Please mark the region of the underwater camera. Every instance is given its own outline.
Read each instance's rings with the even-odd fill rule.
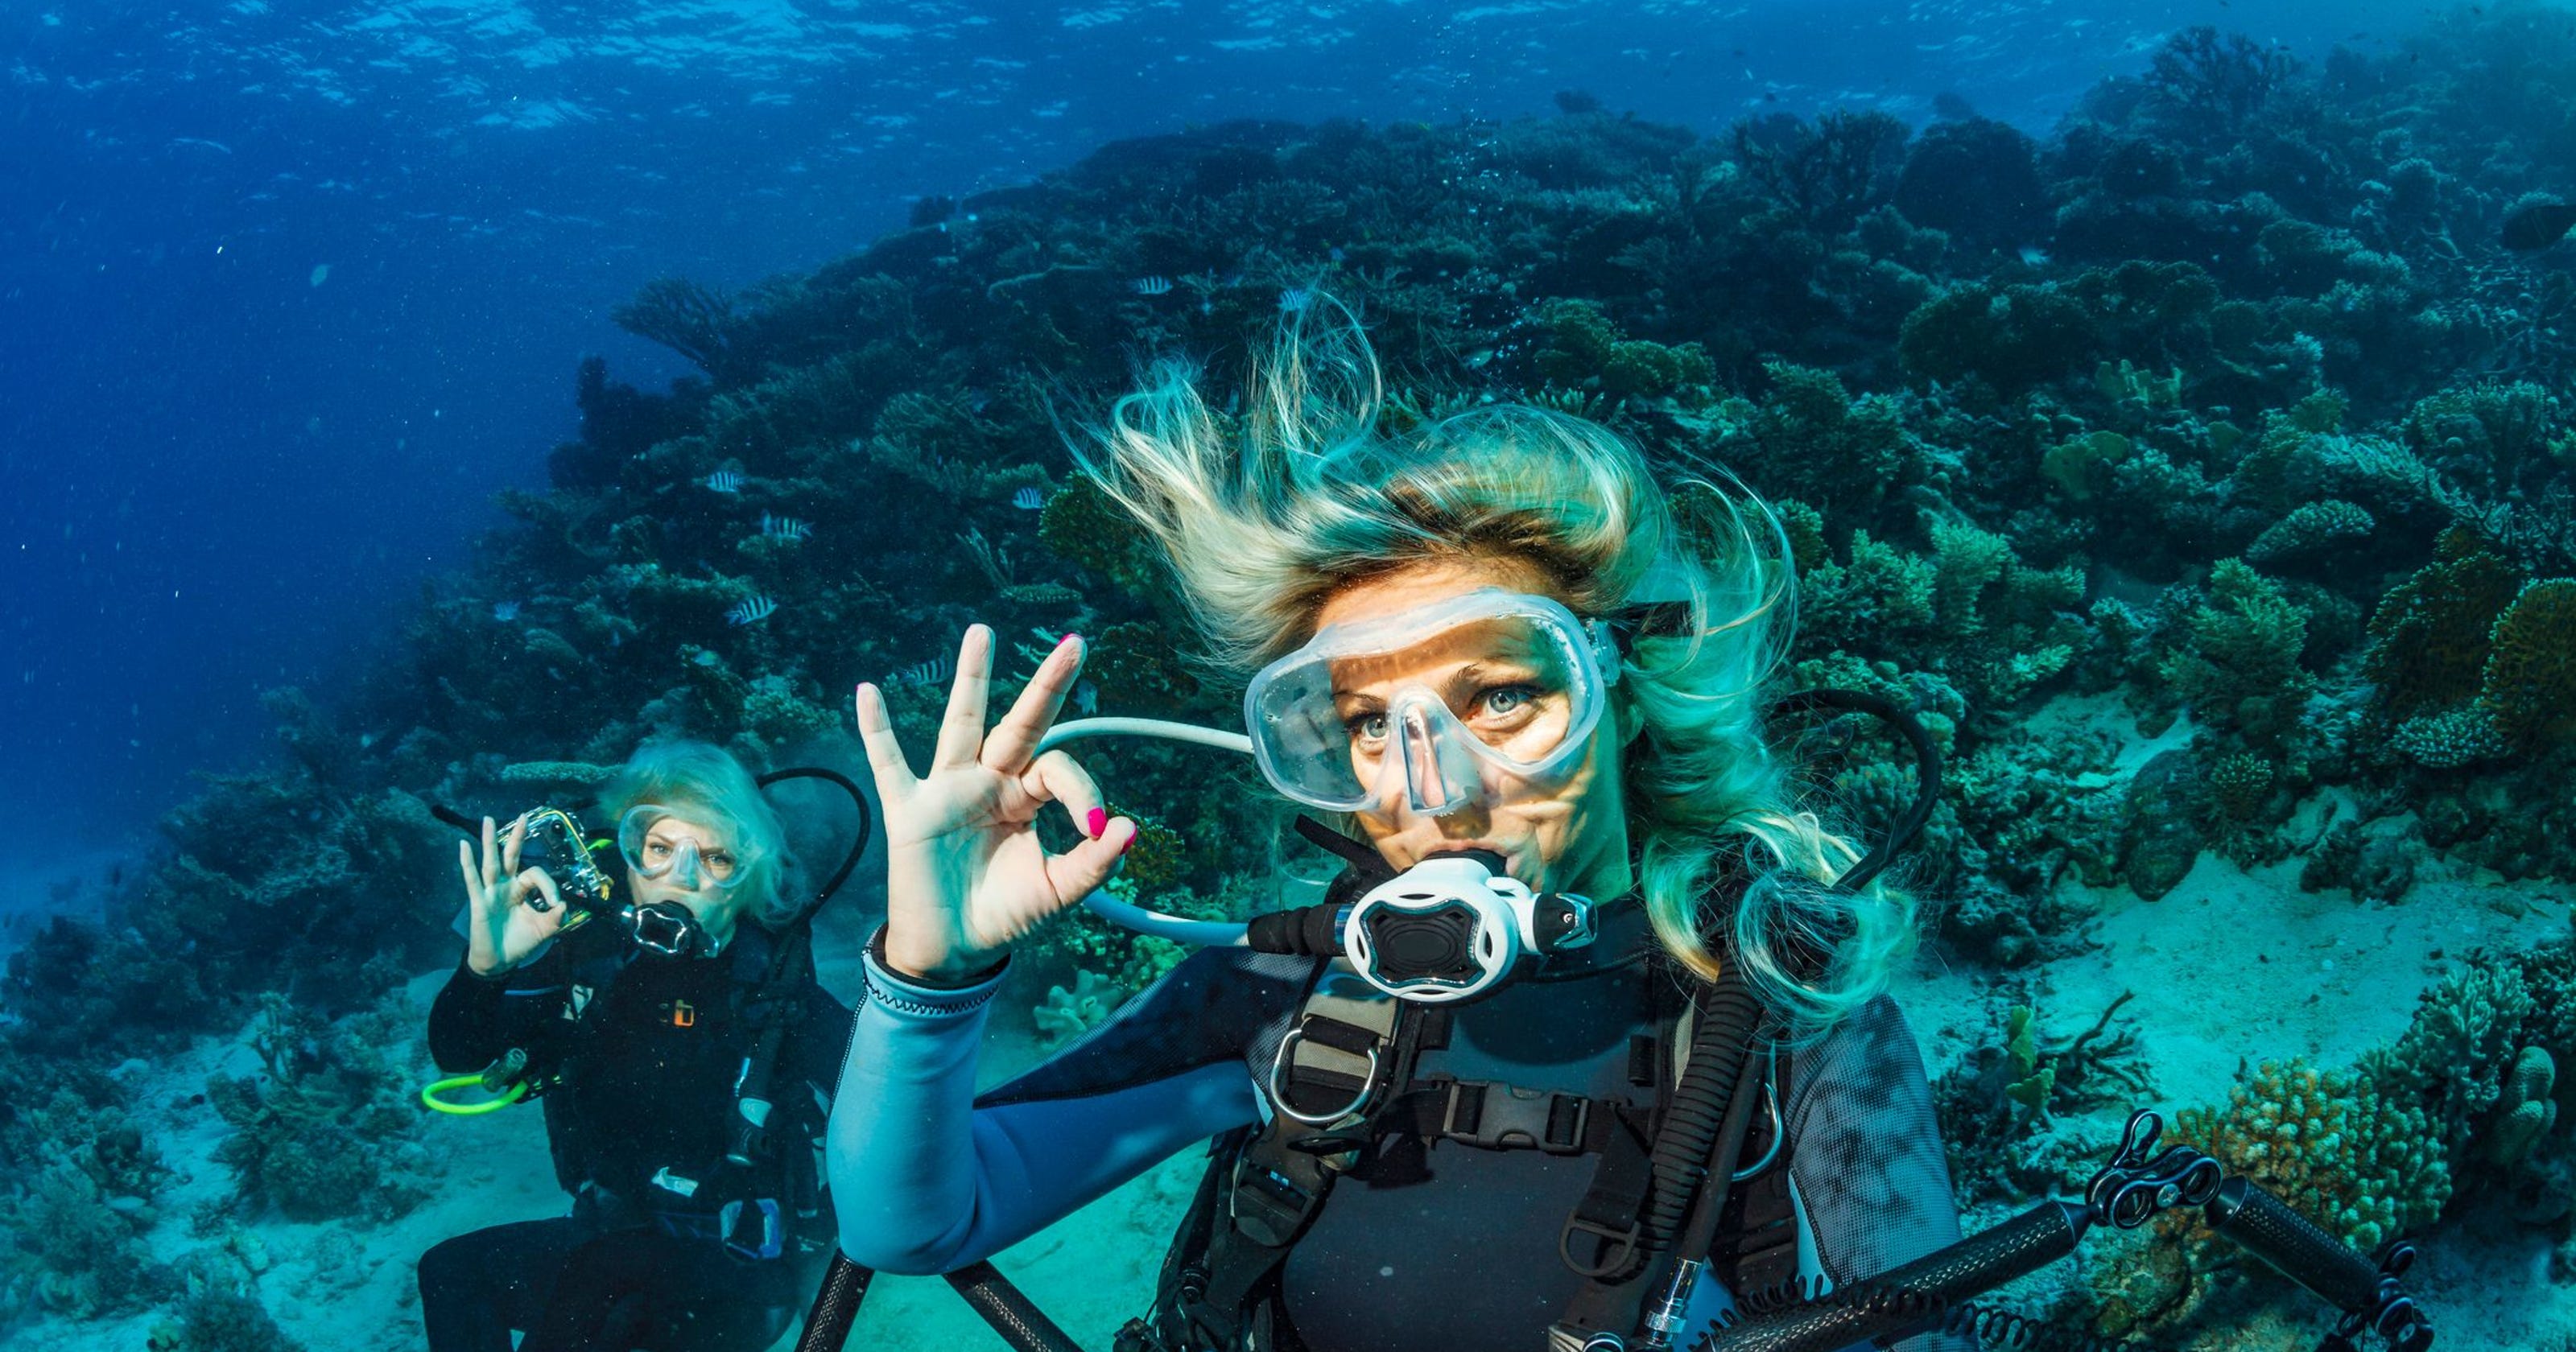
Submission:
[[[580,924],[598,912],[612,909],[613,880],[594,862],[593,854],[609,842],[589,840],[578,819],[561,807],[543,806],[526,811],[512,826],[526,828],[519,859],[520,868],[540,868],[557,882],[559,895],[571,913],[564,919],[567,926]],[[541,894],[528,898],[532,910],[551,910],[552,904]]]

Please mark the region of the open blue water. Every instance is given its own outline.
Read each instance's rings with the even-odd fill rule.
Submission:
[[[824,261],[902,223],[909,198],[1009,184],[1069,163],[1105,141],[1235,117],[1445,120],[1541,113],[1559,89],[1591,89],[1616,108],[1714,133],[1749,112],[1875,105],[1921,124],[1942,92],[2041,134],[2098,78],[2141,71],[2150,48],[2176,27],[2213,22],[2316,58],[2336,42],[2376,53],[2424,12],[2411,2],[1637,3],[1579,0],[1496,3],[877,3],[858,0],[191,4],[10,0],[0,4],[0,704],[0,815],[23,833],[112,844],[183,794],[187,773],[261,755],[268,728],[256,692],[280,684],[332,687],[384,652],[420,584],[457,565],[500,486],[541,486],[546,449],[573,434],[572,370],[586,352],[647,389],[679,370],[675,359],[613,329],[607,309],[660,275],[730,286]]]

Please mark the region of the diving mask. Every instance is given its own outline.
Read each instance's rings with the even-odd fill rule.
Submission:
[[[1392,811],[1398,802],[1423,815],[1451,812],[1485,798],[1499,780],[1553,782],[1577,768],[1619,673],[1616,649],[1606,624],[1583,621],[1554,599],[1486,588],[1390,616],[1329,627],[1253,676],[1245,696],[1246,727],[1263,774],[1279,793],[1326,811]]]
[[[702,846],[694,833],[704,831],[694,819],[662,805],[645,804],[629,809],[621,819],[618,839],[621,853],[629,868],[639,877],[656,880],[669,879],[674,886],[693,891],[703,888],[728,889],[738,884],[747,873],[738,855],[723,846]],[[695,828],[690,834],[663,829],[665,822]]]

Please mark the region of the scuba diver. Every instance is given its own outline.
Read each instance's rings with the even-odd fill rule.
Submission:
[[[432,1352],[509,1352],[512,1330],[526,1330],[522,1349],[762,1349],[778,1338],[812,1290],[832,1232],[813,1153],[847,1040],[851,1011],[815,984],[798,902],[787,895],[788,854],[783,826],[751,773],[720,747],[665,741],[640,748],[604,790],[599,804],[616,827],[623,880],[607,878],[578,837],[541,852],[552,808],[522,817],[503,835],[484,817],[480,845],[459,844],[468,904],[466,954],[430,1011],[429,1047],[442,1070],[510,1092],[487,1107],[539,1092],[558,1182],[575,1197],[570,1216],[492,1226],[436,1244],[418,1262],[423,1319]],[[779,1093],[745,1089],[756,1060]],[[472,1112],[428,1095],[431,1107]]]
[[[1173,1153],[1213,1139],[1211,1167],[1170,1248],[1154,1309],[1119,1335],[1129,1351],[1688,1347],[1742,1297],[1859,1282],[1958,1240],[1959,1221],[1917,1044],[1887,987],[1918,939],[1913,902],[1873,878],[1880,865],[1793,802],[1792,770],[1764,732],[1795,609],[1785,537],[1772,511],[1739,485],[1659,485],[1639,450],[1596,422],[1524,406],[1490,405],[1393,435],[1378,427],[1380,373],[1346,312],[1330,323],[1293,316],[1230,428],[1177,366],[1120,401],[1081,457],[1086,473],[1160,546],[1213,662],[1247,680],[1246,733],[1266,783],[1309,813],[1297,829],[1347,864],[1321,903],[1234,926],[1050,1060],[977,1096],[982,1026],[1016,941],[1101,888],[1138,832],[1050,735],[1085,652],[1068,634],[988,731],[994,635],[970,626],[927,764],[898,746],[881,692],[860,685],[855,708],[889,830],[889,916],[877,933],[825,1148],[844,1254],[863,1269],[951,1274],[1052,1224]],[[1033,823],[1053,803],[1083,838],[1051,855]],[[1973,1339],[1932,1330],[1897,1344],[1913,1352],[1955,1352]]]

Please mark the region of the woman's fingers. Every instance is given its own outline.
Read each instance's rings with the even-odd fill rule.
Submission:
[[[859,732],[881,802],[891,802],[916,782],[904,753],[893,731],[882,691],[873,684],[861,683],[854,692],[854,708]]]
[[[496,842],[496,824],[493,818],[486,816],[482,820],[480,874],[483,887],[487,890],[497,887],[500,876],[500,857]]]
[[[548,904],[548,910],[560,908],[561,900],[559,888],[550,875],[540,868],[530,868],[518,875],[513,884],[514,896],[522,900],[531,892],[541,894]]]
[[[502,864],[503,871],[514,874],[519,871],[522,852],[527,832],[527,817],[521,816],[515,820],[505,840]]]
[[[934,774],[940,770],[974,763],[982,743],[989,695],[993,633],[987,625],[970,625],[961,641],[954,677],[931,765]]]
[[[1035,801],[1060,803],[1085,839],[1100,837],[1107,821],[1103,801],[1095,780],[1066,752],[1054,749],[1038,757],[1019,778],[1022,787]]]
[[[1070,902],[1086,897],[1110,877],[1137,836],[1137,824],[1127,817],[1110,819],[1096,837],[1086,839],[1063,853],[1046,857],[1045,868],[1056,894]]]
[[[1052,724],[1080,670],[1084,647],[1078,635],[1066,634],[1038,668],[1009,711],[984,741],[979,761],[988,768],[1004,774],[1014,773],[1029,758]]]
[[[471,908],[478,916],[487,909],[488,890],[483,884],[471,842],[460,840],[459,844],[461,872]]]

